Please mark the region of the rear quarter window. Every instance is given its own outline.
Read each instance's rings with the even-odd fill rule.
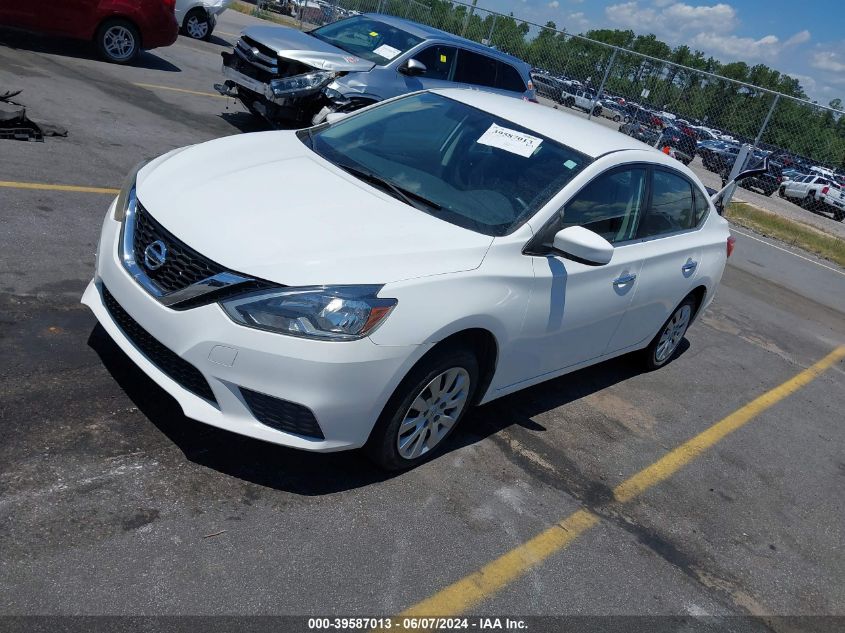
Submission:
[[[496,83],[496,87],[502,89],[521,93],[527,90],[525,83],[517,70],[512,66],[503,62],[498,62]]]

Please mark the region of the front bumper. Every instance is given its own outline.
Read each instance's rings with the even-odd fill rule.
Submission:
[[[234,324],[216,303],[182,311],[175,311],[164,306],[139,286],[124,269],[117,256],[121,225],[113,220],[111,208],[102,227],[95,276],[86,289],[82,299],[116,343],[147,375],[177,400],[186,416],[236,433],[295,448],[325,452],[362,447],[388,399],[402,378],[426,350],[426,346],[378,346],[369,339],[345,342],[314,341],[254,330]],[[128,315],[161,344],[198,370],[210,386],[215,402],[197,395],[169,376],[135,345],[112,316],[104,300],[105,288]],[[242,389],[303,405],[314,414],[325,439],[317,439],[278,430],[258,421],[246,401]]]

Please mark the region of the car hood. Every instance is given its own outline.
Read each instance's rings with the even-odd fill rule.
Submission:
[[[334,46],[304,32],[292,28],[267,26],[252,26],[243,30],[241,34],[271,48],[283,58],[294,60],[313,67],[328,71],[363,72],[371,70],[375,64]]]
[[[192,248],[229,269],[284,285],[375,284],[473,269],[480,265],[493,238],[450,224],[382,193],[339,169],[312,152],[290,131],[238,135],[196,145],[152,161],[137,174],[137,198],[158,222]]]

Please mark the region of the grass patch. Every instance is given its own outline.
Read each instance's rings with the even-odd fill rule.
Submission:
[[[731,222],[750,229],[760,234],[771,237],[815,254],[845,267],[845,240],[826,233],[804,224],[758,208],[745,203],[735,202],[730,204],[724,216]]]
[[[262,10],[258,9],[257,5],[236,1],[227,8],[235,11],[294,28],[299,28],[299,21],[295,18],[266,10]]]

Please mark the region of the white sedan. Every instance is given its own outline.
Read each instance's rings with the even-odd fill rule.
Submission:
[[[639,351],[647,367],[658,368],[673,359],[690,323],[712,300],[732,246],[727,223],[716,211],[697,176],[675,160],[635,140],[563,112],[476,90],[447,89],[401,96],[307,130],[267,132],[232,136],[173,151],[134,171],[104,217],[95,276],[82,297],[107,332],[144,372],[175,398],[189,417],[241,434],[301,449],[331,451],[364,447],[379,464],[390,469],[409,468],[437,453],[470,407],[628,352]]]

